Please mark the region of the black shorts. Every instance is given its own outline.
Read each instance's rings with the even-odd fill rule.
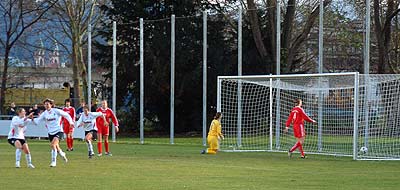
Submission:
[[[62,132],[57,132],[57,133],[53,135],[49,134],[48,133],[49,139],[49,140],[51,143],[56,136],[59,140],[62,140],[64,135],[64,133]]]
[[[15,147],[15,142],[18,141],[22,144],[20,145],[23,145],[27,142],[23,139],[19,139],[11,138],[12,139],[8,139],[8,143],[13,146]]]
[[[92,140],[95,140],[97,137],[97,131],[95,130],[91,130],[89,131],[85,131],[85,136],[90,133],[92,134]]]

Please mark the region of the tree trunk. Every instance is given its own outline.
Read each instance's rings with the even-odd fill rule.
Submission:
[[[256,45],[258,51],[260,55],[262,60],[266,60],[267,54],[268,56],[267,51],[264,42],[260,27],[260,25],[257,13],[257,9],[255,5],[254,0],[247,0],[249,10],[246,12],[248,13],[251,26],[251,30],[253,34],[253,38]]]
[[[88,88],[87,71],[85,66],[85,62],[83,54],[82,45],[81,45],[79,49],[80,55],[80,59],[81,61],[79,65],[80,67],[80,74],[82,81],[82,90],[83,98],[87,103],[88,101],[88,94],[87,90]],[[75,106],[79,106],[79,104],[77,100],[75,104]]]
[[[7,45],[5,49],[4,62],[3,69],[2,80],[0,94],[0,115],[4,115],[5,113],[5,108],[4,110],[5,102],[5,95],[7,82],[8,76],[7,78],[8,68],[9,58],[9,54],[12,48]]]
[[[72,60],[73,74],[74,98],[73,96],[74,100],[81,100],[80,99],[80,92],[79,67],[79,62],[80,60],[78,56],[79,56],[79,48],[77,45],[76,41],[74,42],[72,42],[72,49],[73,47],[72,54]],[[76,40],[75,38],[74,40]],[[77,101],[73,101],[75,102]]]
[[[306,22],[301,33],[293,40],[290,40],[294,42],[288,48],[288,49],[286,57],[286,72],[292,72],[296,66],[294,63],[296,57],[295,57],[300,47],[304,42],[307,38],[310,32],[314,25],[315,20],[319,17],[319,9],[320,11],[319,5],[315,5],[317,6],[311,13],[308,17]],[[325,7],[330,4],[333,0],[325,0],[323,3],[323,7]],[[292,23],[286,23],[289,24],[294,24]]]

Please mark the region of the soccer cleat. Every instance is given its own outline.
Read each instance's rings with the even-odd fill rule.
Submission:
[[[100,153],[98,154],[96,155],[100,157],[102,156],[102,153]]]
[[[302,159],[306,159],[308,157],[304,155],[304,156],[299,157]]]
[[[59,153],[62,158],[63,158],[64,162],[66,162],[67,164],[68,160],[66,156],[66,153],[65,152],[61,152]]]
[[[72,148],[68,151],[74,151],[74,149]]]
[[[202,150],[201,153],[201,154],[205,154],[206,152],[206,150]]]
[[[289,149],[288,152],[288,158],[290,159],[292,156],[292,151],[291,153]]]
[[[16,162],[15,166],[16,168],[20,168],[20,162]]]
[[[112,153],[110,152],[106,152],[105,155],[108,156],[112,156]]]
[[[89,152],[88,156],[90,160],[94,155],[94,153],[93,152]]]
[[[28,166],[26,167],[34,169],[36,167],[32,164],[28,164]]]
[[[50,167],[56,167],[56,162],[52,161],[50,165]]]

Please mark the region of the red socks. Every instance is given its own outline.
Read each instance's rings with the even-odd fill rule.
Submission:
[[[290,152],[292,152],[297,149],[300,143],[298,141],[290,150]]]
[[[101,154],[102,152],[102,143],[100,142],[97,143],[98,153]]]
[[[70,138],[70,149],[74,148],[73,147],[73,138]]]
[[[297,142],[290,150],[290,152],[292,152],[298,148],[299,148],[299,150],[301,154],[301,156],[304,156],[304,153],[302,145],[300,142]]]
[[[106,141],[104,142],[105,146],[106,153],[110,152],[109,151],[109,145],[108,141]]]
[[[302,144],[298,143],[299,144],[298,147],[300,151],[302,157],[304,157],[305,156],[303,150]]]
[[[69,150],[73,148],[73,138],[71,138],[67,137],[66,141],[67,143],[67,147]]]

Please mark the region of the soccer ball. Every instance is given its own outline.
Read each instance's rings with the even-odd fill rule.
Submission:
[[[366,154],[368,152],[368,148],[363,146],[363,147],[360,148],[360,152],[363,154]]]

